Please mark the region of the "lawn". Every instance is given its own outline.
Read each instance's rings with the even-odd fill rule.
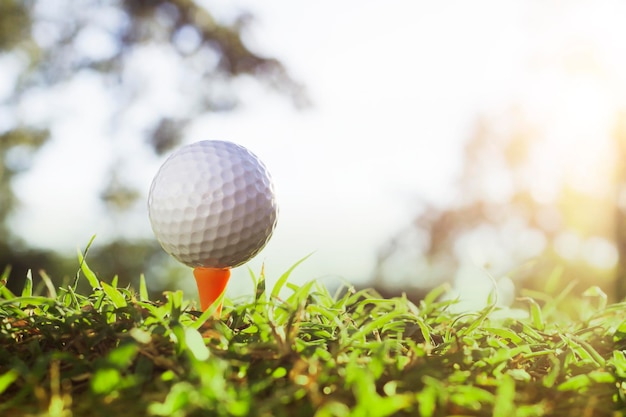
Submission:
[[[225,299],[221,320],[212,319],[211,310],[201,314],[181,291],[169,292],[163,302],[150,301],[143,276],[138,289],[117,287],[117,283],[100,281],[81,257],[80,269],[74,281],[55,288],[44,272],[35,282],[30,275],[21,294],[12,294],[4,285],[0,289],[0,416],[176,416],[373,416],[620,416],[626,414],[626,303],[608,304],[606,295],[597,286],[573,296],[575,284],[558,285],[554,292],[523,291],[513,310],[497,307],[493,298],[485,309],[472,313],[454,314],[454,300],[442,301],[446,287],[436,288],[416,306],[405,297],[384,299],[371,290],[356,291],[348,285],[334,294],[315,280],[300,286],[288,282],[290,270],[277,279],[273,288],[266,288],[263,274],[250,274],[256,290],[252,298],[240,300]],[[77,283],[86,280],[91,286],[89,293],[79,293]],[[5,284],[9,274],[7,269],[1,279]],[[558,271],[548,281],[559,281]]]

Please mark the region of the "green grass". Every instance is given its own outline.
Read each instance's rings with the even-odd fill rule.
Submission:
[[[440,301],[446,288],[436,288],[417,306],[403,297],[383,300],[372,290],[357,291],[349,287],[334,295],[315,280],[299,287],[288,282],[289,271],[267,292],[263,276],[252,276],[256,290],[253,298],[235,303],[227,298],[221,321],[193,309],[180,291],[166,293],[166,302],[150,302],[143,277],[138,291],[99,281],[81,257],[81,270],[75,282],[54,288],[46,274],[37,286],[29,275],[21,295],[0,286],[0,416],[242,416],[586,416],[620,416],[626,414],[626,304],[607,305],[605,294],[598,288],[590,288],[579,298],[567,294],[571,286],[553,295],[528,291],[518,302],[527,314],[525,318],[491,305],[473,314],[455,314],[450,307],[455,301]],[[77,280],[87,279],[92,289],[89,294],[77,294]],[[8,271],[0,278],[6,283]]]

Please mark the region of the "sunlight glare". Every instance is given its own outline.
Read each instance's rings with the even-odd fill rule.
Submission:
[[[611,96],[610,87],[606,85],[598,74],[573,75],[561,72],[552,74],[540,83],[541,89],[533,99],[542,101],[527,104],[542,121],[542,137],[532,145],[528,176],[533,197],[540,203],[554,203],[561,189],[565,186],[595,197],[604,197],[612,192],[612,183],[605,179],[610,178],[614,167],[612,135],[618,108]]]

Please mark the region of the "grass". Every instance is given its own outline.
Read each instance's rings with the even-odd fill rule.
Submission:
[[[576,299],[566,295],[572,286],[553,294],[526,291],[518,302],[525,315],[490,305],[472,314],[452,312],[453,301],[440,301],[446,288],[437,288],[416,306],[404,297],[383,300],[373,290],[356,291],[349,287],[334,295],[315,280],[299,287],[288,282],[289,270],[271,290],[266,290],[264,277],[251,274],[256,290],[252,298],[235,304],[227,298],[221,321],[212,319],[210,311],[202,314],[194,309],[180,291],[166,293],[166,302],[150,302],[143,277],[137,290],[99,281],[81,256],[81,270],[73,283],[55,288],[45,273],[36,287],[30,275],[20,295],[0,286],[0,416],[7,416],[243,416],[498,416],[620,416],[626,413],[626,303],[607,305],[606,295],[595,286]],[[77,294],[77,281],[86,279],[92,288],[90,294]],[[572,312],[564,307],[572,302],[577,306]],[[6,284],[8,269],[0,279]]]

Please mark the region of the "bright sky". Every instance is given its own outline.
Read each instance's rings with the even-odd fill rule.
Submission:
[[[315,252],[292,276],[300,282],[313,278],[365,280],[370,277],[378,248],[391,236],[410,222],[416,199],[447,201],[453,197],[453,182],[459,172],[463,146],[479,113],[494,112],[520,101],[554,121],[556,139],[577,145],[573,156],[560,164],[575,164],[609,134],[611,109],[623,104],[626,51],[620,41],[626,39],[625,6],[622,2],[573,1],[566,4],[555,1],[357,1],[215,0],[206,4],[238,5],[257,16],[248,38],[253,45],[282,60],[296,78],[306,85],[315,107],[300,113],[291,108],[286,99],[244,80],[243,104],[236,112],[209,116],[192,126],[187,140],[223,139],[240,143],[255,152],[273,173],[280,207],[279,225],[268,247],[248,265],[258,271],[263,261],[270,281],[307,254]],[[26,106],[35,118],[52,110],[61,120],[55,128],[55,142],[40,153],[34,169],[15,186],[26,206],[16,219],[20,232],[37,238],[36,244],[69,251],[85,244],[94,233],[105,239],[113,231],[129,237],[151,234],[147,217],[118,226],[99,206],[93,191],[100,188],[116,146],[126,150],[124,158],[138,159],[131,180],[146,192],[160,161],[145,163],[149,158],[132,128],[111,141],[108,116],[92,104],[110,101],[104,89],[86,76],[51,102],[35,95]],[[137,61],[137,73],[152,71],[151,102],[174,106],[178,99],[161,81],[176,75],[175,69],[149,61],[164,57],[148,52]],[[592,111],[579,141],[564,126]],[[231,292],[247,292],[249,284],[246,268],[235,272]],[[539,161],[546,177],[560,175],[562,165]],[[147,116],[145,108],[128,112],[139,120]]]

